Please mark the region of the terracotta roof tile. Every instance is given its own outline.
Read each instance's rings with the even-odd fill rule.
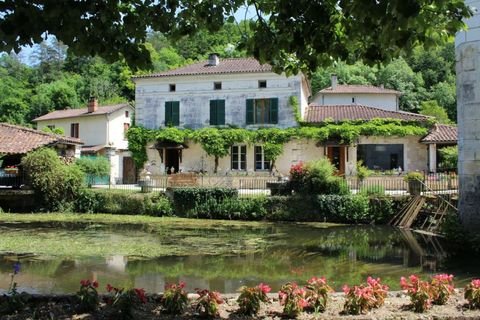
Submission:
[[[72,109],[60,110],[54,111],[49,113],[33,119],[34,122],[48,120],[77,117],[92,116],[106,114],[110,114],[124,107],[128,107],[128,104],[118,104],[116,105],[100,106],[96,112],[89,113],[87,108]]]
[[[457,127],[441,124],[436,124],[424,138],[422,138],[421,142],[428,143],[457,143],[458,138],[458,134]]]
[[[389,89],[368,85],[337,85],[334,90],[330,87],[321,90],[318,92],[323,94],[344,93],[361,93],[382,94],[396,94],[400,96],[401,92],[391,89]]]
[[[79,139],[61,136],[47,133],[37,130],[5,123],[0,123],[0,154],[24,154],[43,146],[58,143],[72,144],[79,145],[84,143]]]
[[[330,119],[336,122],[339,122],[351,120],[370,120],[380,118],[397,119],[407,121],[427,121],[430,117],[418,114],[400,111],[390,111],[374,107],[359,105],[313,105],[313,104],[308,107],[305,119],[306,123],[319,123],[324,121]]]
[[[161,77],[180,76],[197,75],[220,74],[243,73],[255,73],[272,72],[272,67],[268,64],[260,64],[257,59],[249,58],[232,58],[230,59],[221,59],[218,65],[214,66],[209,64],[208,61],[204,61],[196,63],[175,69],[160,73],[134,76],[133,78],[152,78]]]

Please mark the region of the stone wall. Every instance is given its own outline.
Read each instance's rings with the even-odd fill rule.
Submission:
[[[480,231],[480,15],[478,11],[480,7],[480,0],[466,0],[466,4],[470,5],[475,11],[474,16],[466,21],[469,29],[458,33],[455,40],[456,51],[457,93],[458,140],[459,154],[458,169],[460,181],[460,189],[459,210],[462,221],[465,227],[473,231]]]

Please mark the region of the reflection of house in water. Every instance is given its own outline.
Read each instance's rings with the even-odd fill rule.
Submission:
[[[108,268],[119,272],[125,272],[126,267],[128,260],[129,259],[125,256],[121,255],[115,255],[106,258],[106,263]]]

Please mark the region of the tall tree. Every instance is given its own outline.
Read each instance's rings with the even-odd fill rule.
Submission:
[[[317,66],[331,64],[332,60],[362,59],[368,61],[384,61],[410,50],[419,43],[430,45],[446,40],[463,26],[462,18],[469,16],[470,12],[463,0],[380,0],[374,1],[352,0],[332,0],[316,1],[308,0],[286,1],[256,0],[180,0],[176,1],[132,0],[81,1],[75,0],[35,0],[28,1],[6,0],[0,2],[0,51],[20,50],[21,46],[41,42],[45,34],[53,34],[78,55],[99,55],[110,61],[117,61],[123,58],[133,67],[152,66],[151,57],[144,43],[149,30],[159,31],[170,37],[176,37],[194,33],[204,27],[211,31],[218,31],[228,16],[230,21],[241,6],[255,6],[257,18],[251,22],[252,37],[245,39],[244,46],[248,52],[263,62],[271,62],[280,71],[296,72],[300,68],[315,70]]]

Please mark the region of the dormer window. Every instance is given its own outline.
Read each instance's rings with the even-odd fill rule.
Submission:
[[[176,90],[176,84],[170,84],[169,87],[169,91],[171,92],[175,92]]]
[[[258,83],[258,87],[261,88],[267,88],[267,81],[265,80],[259,80]]]
[[[221,90],[222,88],[222,82],[214,82],[214,90]]]

